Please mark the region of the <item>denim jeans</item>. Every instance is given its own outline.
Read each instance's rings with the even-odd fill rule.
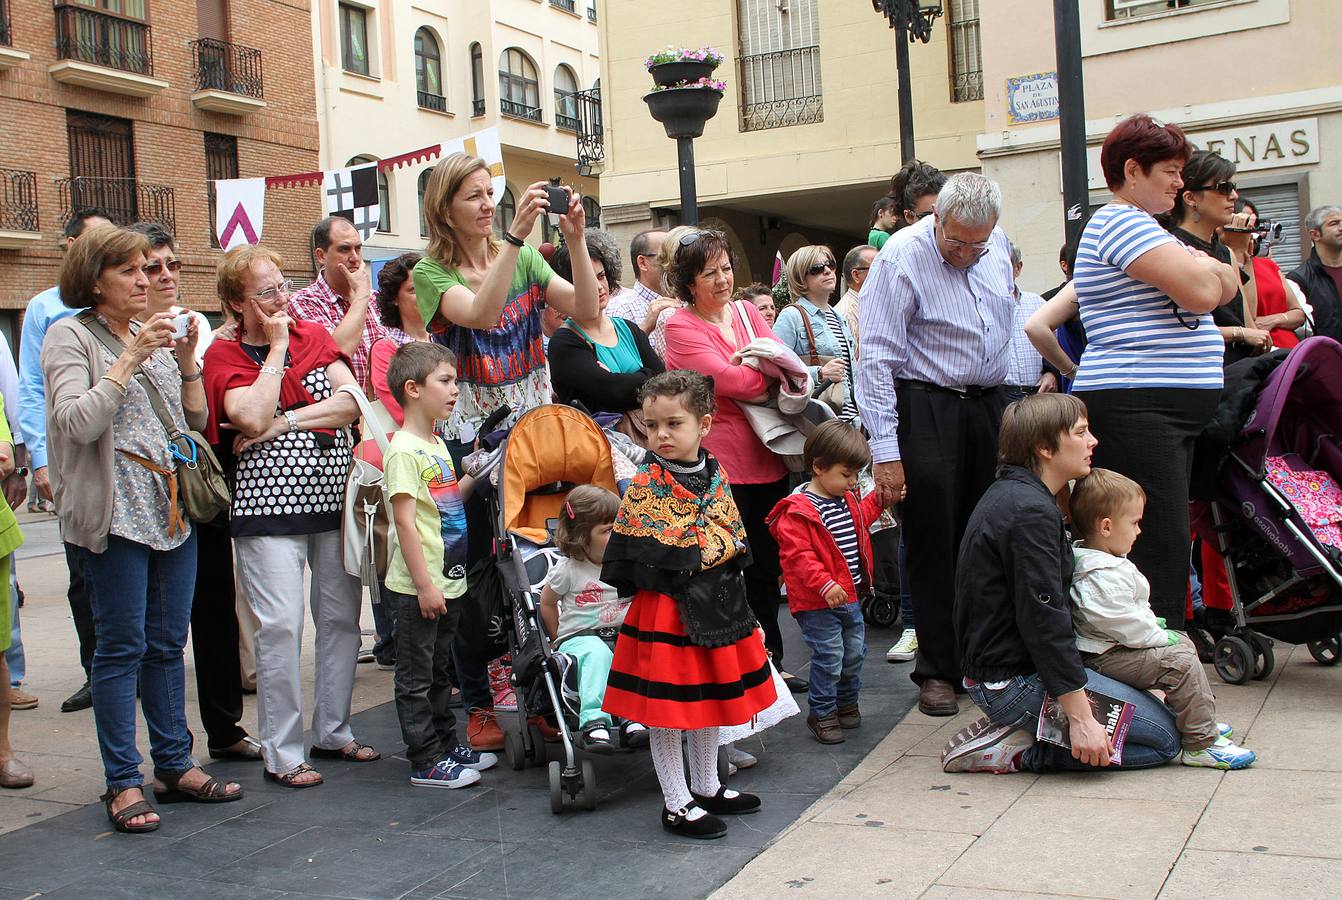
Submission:
[[[857,703],[860,686],[860,675],[865,653],[865,628],[860,604],[851,602],[836,608],[798,611],[794,615],[803,637],[812,654],[808,695],[810,713],[818,719],[835,714],[838,708]]]
[[[9,557],[9,608],[11,627],[11,645],[5,652],[5,659],[8,666],[11,687],[19,688],[26,674],[26,661],[21,632],[18,586],[15,567],[16,557],[12,553]]]
[[[455,716],[449,705],[451,690],[451,651],[460,620],[461,608],[457,600],[447,600],[447,613],[435,619],[427,619],[422,616],[417,596],[386,590],[382,595],[383,603],[395,617],[395,650],[394,697],[403,739],[407,746],[406,756],[413,772],[424,769],[444,758],[458,743]]]
[[[1134,704],[1135,710],[1123,749],[1121,765],[1106,767],[1112,769],[1141,769],[1163,765],[1174,759],[1181,752],[1181,743],[1174,716],[1168,708],[1149,694],[1087,669],[1087,687]],[[1002,690],[990,690],[980,683],[968,687],[968,694],[977,706],[995,723],[1015,725],[1034,733],[1046,691],[1037,674],[1013,677]],[[1021,757],[1021,769],[1036,772],[1059,771],[1086,771],[1100,768],[1083,764],[1073,758],[1070,750],[1044,741],[1037,741]]]
[[[92,687],[97,734],[108,788],[117,789],[140,785],[142,756],[136,746],[136,689],[138,680],[154,768],[169,773],[182,773],[194,765],[185,710],[184,654],[193,597],[196,566],[196,535],[194,530],[183,544],[171,551],[159,551],[117,536],[109,536],[107,549],[99,554],[80,547],[78,553],[81,573],[89,589],[97,641],[92,664]]]

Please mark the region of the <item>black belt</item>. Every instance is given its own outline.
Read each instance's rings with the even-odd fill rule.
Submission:
[[[1020,393],[1030,395],[1037,393],[1039,389],[1037,384],[1031,385],[1003,385],[1005,390],[1012,393]]]
[[[956,386],[944,386],[929,382],[911,379],[897,379],[896,384],[897,388],[902,387],[929,392],[946,393],[954,395],[964,399],[973,399],[991,395],[998,391],[999,386],[964,385]]]

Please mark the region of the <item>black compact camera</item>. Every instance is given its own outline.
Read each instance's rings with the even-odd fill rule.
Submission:
[[[548,206],[548,211],[553,214],[567,214],[569,206],[569,190],[560,184],[560,179],[552,178],[546,189]]]

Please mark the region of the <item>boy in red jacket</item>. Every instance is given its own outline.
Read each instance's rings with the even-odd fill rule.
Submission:
[[[807,697],[811,712],[806,723],[818,741],[828,745],[845,741],[843,730],[860,726],[858,699],[861,669],[865,653],[864,622],[858,598],[871,590],[873,560],[868,528],[882,511],[875,492],[860,500],[854,490],[859,471],[871,462],[869,445],[854,427],[833,419],[816,428],[804,444],[804,469],[812,474],[810,482],[778,503],[766,519],[779,548],[789,607],[813,656]]]

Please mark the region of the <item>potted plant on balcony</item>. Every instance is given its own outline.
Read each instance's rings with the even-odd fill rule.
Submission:
[[[652,117],[663,124],[669,138],[696,138],[702,136],[706,122],[715,115],[726,87],[725,82],[704,77],[692,82],[683,82],[656,86],[642,98],[648,104]]]
[[[686,83],[694,83],[709,77],[723,60],[722,54],[713,47],[704,47],[694,50],[683,48],[675,48],[669,45],[665,49],[650,56],[645,60],[645,65],[657,85],[665,87]]]

